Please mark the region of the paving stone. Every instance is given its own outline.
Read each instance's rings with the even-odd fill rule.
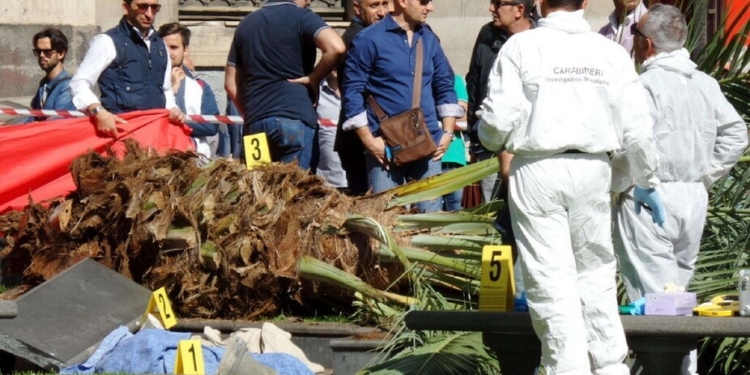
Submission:
[[[354,375],[360,372],[364,368],[378,364],[382,362],[386,359],[386,354],[377,350],[386,344],[388,341],[348,338],[331,340],[329,345],[333,351],[333,373],[336,375]]]
[[[23,295],[15,301],[17,308],[17,316],[13,319],[0,319],[0,349],[48,370],[54,370],[62,364],[68,364],[85,359],[79,356],[101,341],[105,336],[118,327],[132,323],[144,313],[151,294],[149,290],[90,259],[86,259]]]
[[[0,301],[0,319],[11,319],[16,317],[17,313],[17,307],[15,301]]]

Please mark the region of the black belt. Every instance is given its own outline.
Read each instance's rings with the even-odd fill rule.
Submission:
[[[560,154],[587,154],[589,153],[576,149],[569,149],[564,151]],[[605,152],[610,159],[612,158],[612,152],[610,151],[606,152]]]

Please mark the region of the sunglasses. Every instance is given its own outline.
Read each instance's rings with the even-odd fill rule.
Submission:
[[[155,14],[159,12],[161,8],[161,4],[136,4],[137,9],[139,13],[143,14],[147,12],[150,8],[153,14],[154,13]]]
[[[419,0],[420,5],[425,6],[429,5],[433,0]]]
[[[43,54],[44,55],[48,57],[54,52],[58,52],[56,50],[52,49],[41,49],[36,48],[32,49],[34,56],[38,57]]]
[[[644,38],[648,38],[647,36],[640,31],[637,27],[637,23],[635,23],[630,26],[630,31],[632,36],[638,35],[642,36]]]
[[[498,9],[503,6],[513,6],[520,5],[520,3],[516,2],[506,1],[495,0],[491,1],[491,5],[492,4],[494,8]]]

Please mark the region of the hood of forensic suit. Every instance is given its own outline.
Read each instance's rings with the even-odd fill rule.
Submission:
[[[564,11],[558,11],[550,13],[547,17],[539,20],[539,27],[546,27],[573,34],[588,32],[592,30],[589,24],[584,18],[584,10],[572,11],[574,12]]]
[[[692,76],[696,69],[696,65],[690,58],[689,52],[684,48],[669,52],[663,52],[651,57],[645,61],[642,66],[642,71],[647,71],[653,69],[663,69],[681,74],[688,77]]]

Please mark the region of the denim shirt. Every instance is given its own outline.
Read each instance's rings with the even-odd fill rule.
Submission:
[[[64,82],[59,82],[65,78],[71,78],[64,69],[52,81],[46,82],[46,77],[40,81],[39,87],[36,94],[31,101],[31,109],[38,109],[61,110],[75,110],[75,107],[72,102],[72,96],[69,87],[70,80],[69,79]],[[49,88],[53,88],[53,90],[48,92],[44,105],[42,105],[42,98],[44,94],[45,87]]]
[[[424,24],[417,27],[413,34],[412,45],[409,46],[406,32],[389,14],[381,21],[361,31],[354,40],[346,58],[345,67],[346,79],[343,84],[343,104],[346,121],[343,126],[344,130],[350,130],[367,125],[374,135],[379,135],[379,121],[366,103],[367,95],[372,95],[388,116],[393,116],[411,109],[414,74],[416,63],[417,43],[421,38],[424,51],[422,84],[420,106],[424,113],[426,123],[435,142],[439,143],[443,132],[437,118],[450,117],[462,118],[464,111],[458,104],[454,84],[454,73],[434,33]]]

